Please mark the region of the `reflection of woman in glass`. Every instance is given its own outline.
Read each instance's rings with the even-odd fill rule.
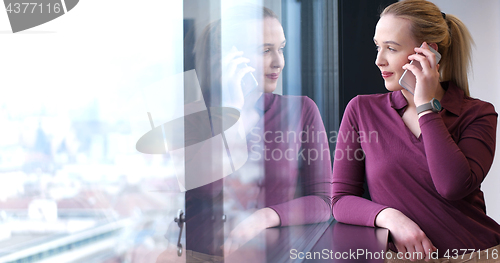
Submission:
[[[500,226],[486,215],[483,195],[480,186],[492,164],[495,146],[497,114],[491,104],[469,97],[467,77],[467,69],[470,62],[470,44],[472,40],[467,28],[456,16],[442,13],[433,3],[421,0],[408,0],[392,4],[383,11],[376,27],[374,41],[377,48],[376,64],[380,69],[389,93],[356,97],[347,105],[339,133],[357,133],[356,139],[337,142],[337,152],[349,149],[362,149],[357,156],[336,160],[334,166],[334,189],[333,208],[334,216],[338,221],[351,224],[389,228],[392,241],[390,249],[399,252],[400,257],[415,259],[429,258],[432,251],[440,257],[468,254],[464,258],[468,260],[472,257],[486,259],[488,255],[476,253],[488,249],[491,259],[494,246],[498,254],[500,239]],[[416,87],[413,94],[401,87],[398,81],[406,69],[416,75]],[[364,179],[368,183],[372,201],[361,198]],[[438,65],[430,46],[443,56]],[[360,137],[361,134],[377,133],[377,138]],[[421,69],[409,63],[412,59],[422,65]]]
[[[278,80],[285,64],[283,52],[286,42],[283,29],[276,15],[267,8],[246,6],[226,11],[221,21],[214,22],[206,28],[196,45],[197,72],[205,100],[211,106],[227,106],[240,109],[247,136],[249,158],[247,164],[234,174],[226,177],[224,192],[234,195],[226,199],[225,213],[231,216],[231,207],[248,213],[239,224],[234,224],[225,245],[225,254],[230,253],[264,229],[271,227],[322,222],[328,220],[331,215],[331,165],[328,144],[322,120],[317,107],[311,99],[301,96],[282,96],[271,93],[276,89]],[[220,69],[223,74],[214,73],[213,69]],[[259,84],[255,87],[251,74]]]

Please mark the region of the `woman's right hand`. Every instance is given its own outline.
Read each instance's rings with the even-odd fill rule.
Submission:
[[[430,258],[430,253],[431,253],[437,250],[430,240],[417,224],[401,212],[392,208],[386,208],[379,213],[376,218],[375,221],[376,226],[389,229],[393,241],[398,251],[402,253],[403,258],[413,261],[424,258],[424,255],[427,262]],[[411,258],[406,258],[406,252],[410,253]],[[420,252],[419,254],[412,252]]]
[[[232,107],[240,110],[243,108],[245,101],[245,95],[243,91],[242,82],[243,77],[247,74],[255,71],[255,69],[245,64],[250,62],[249,58],[243,57],[243,51],[237,51],[234,47],[222,60],[222,106]]]

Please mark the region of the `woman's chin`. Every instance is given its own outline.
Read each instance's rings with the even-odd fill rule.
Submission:
[[[275,83],[273,84],[264,84],[263,91],[265,93],[271,93],[275,91],[276,89],[276,85]]]
[[[386,83],[385,86],[388,91],[398,91],[403,89],[403,88],[399,83],[395,84],[391,83],[390,84]]]

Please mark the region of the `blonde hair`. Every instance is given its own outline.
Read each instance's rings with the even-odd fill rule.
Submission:
[[[411,30],[413,35],[419,43],[425,42],[430,43],[436,43],[438,47],[438,51],[442,56],[439,69],[440,75],[440,81],[452,81],[463,90],[466,95],[470,97],[467,74],[471,64],[471,45],[474,44],[470,33],[462,21],[455,16],[450,14],[443,14],[435,4],[424,0],[406,0],[392,4],[384,9],[380,16],[390,15],[409,20],[411,24]]]

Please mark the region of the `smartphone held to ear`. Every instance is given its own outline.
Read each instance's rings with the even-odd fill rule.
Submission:
[[[241,84],[243,91],[244,96],[248,95],[248,94],[256,88],[257,88],[258,84],[258,83],[253,73],[252,72],[248,72],[250,73],[245,74],[242,79]],[[246,67],[248,66],[245,62],[244,65]]]
[[[416,78],[412,72],[408,70],[405,70],[402,76],[399,81],[400,85],[407,90],[412,94],[414,94],[416,83]],[[435,54],[436,60],[436,64],[438,64],[441,58],[441,57],[440,53],[439,53],[431,47],[429,45],[429,49]],[[413,60],[409,64],[414,65],[417,67],[422,71],[422,67],[419,61]]]
[[[244,97],[248,94],[258,86],[258,83],[253,73],[249,72],[250,73],[245,74],[242,79],[241,81],[241,85],[243,92]],[[238,69],[242,69],[248,67],[247,63],[242,63],[238,65]],[[231,52],[238,52],[238,50],[234,45],[231,50]]]

